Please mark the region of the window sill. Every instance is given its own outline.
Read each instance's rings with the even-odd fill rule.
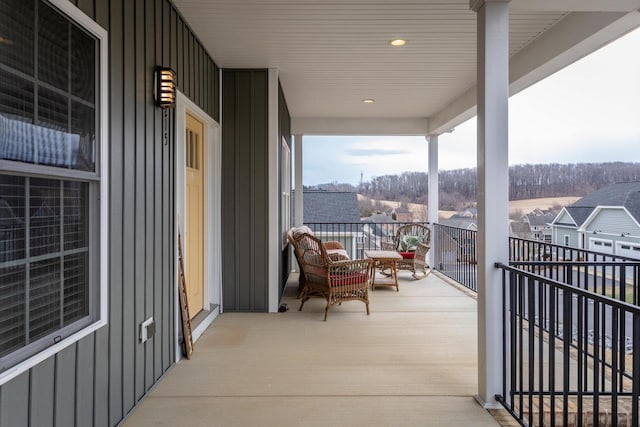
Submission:
[[[1,386],[35,366],[85,337],[93,333],[99,329],[107,325],[107,320],[99,320],[56,344],[49,347],[0,374],[0,386]]]

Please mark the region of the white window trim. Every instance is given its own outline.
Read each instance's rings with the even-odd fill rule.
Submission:
[[[0,385],[4,384],[104,326],[108,324],[108,216],[109,212],[108,169],[108,57],[108,33],[100,26],[70,2],[66,0],[46,0],[74,22],[99,40],[99,89],[100,127],[99,131],[100,139],[100,155],[97,169],[100,174],[99,184],[100,188],[99,225],[99,245],[100,255],[99,268],[100,272],[99,283],[99,295],[100,301],[97,316],[98,320],[77,332],[8,369],[0,374]]]
[[[292,186],[291,173],[291,149],[283,135],[280,149],[281,153],[281,166],[280,170],[281,174],[281,206],[282,210],[281,215],[281,222],[282,250],[284,250],[288,243],[287,234],[288,230],[291,226],[291,190]]]

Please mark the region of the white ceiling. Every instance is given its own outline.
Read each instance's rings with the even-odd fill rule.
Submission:
[[[469,9],[469,0],[328,0],[323,2],[308,0],[173,0],[178,8],[216,62],[221,68],[277,68],[291,114],[295,118],[428,118],[440,112],[475,85],[476,61],[476,14]],[[567,16],[563,11],[526,11],[519,0],[510,15],[510,48],[512,57]],[[389,46],[388,41],[395,38],[408,39],[408,45],[398,48]],[[374,104],[361,103],[364,98],[375,98]]]

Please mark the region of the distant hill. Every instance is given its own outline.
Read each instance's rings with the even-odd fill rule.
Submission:
[[[517,200],[552,197],[581,196],[616,182],[640,181],[640,163],[611,162],[607,163],[552,164],[515,165],[509,168],[510,184],[509,182],[510,200]],[[316,187],[331,191],[355,191],[372,199],[412,203],[426,204],[428,175],[422,172],[405,172],[398,175],[387,175],[373,178],[359,186],[336,183],[323,184]],[[440,208],[447,210],[460,210],[476,202],[477,182],[475,168],[439,172]]]

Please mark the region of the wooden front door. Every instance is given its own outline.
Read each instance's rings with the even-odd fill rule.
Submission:
[[[185,159],[186,179],[186,235],[185,239],[186,255],[186,284],[188,301],[191,317],[193,317],[203,309],[203,253],[204,249],[203,240],[204,229],[203,224],[204,197],[203,168],[204,157],[203,155],[204,127],[203,123],[187,113],[186,118]]]

